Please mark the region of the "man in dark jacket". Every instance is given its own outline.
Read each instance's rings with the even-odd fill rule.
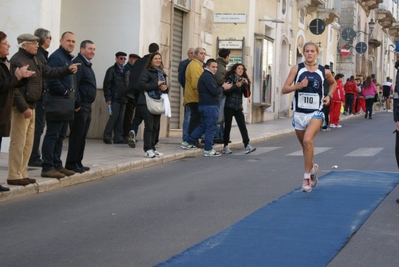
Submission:
[[[224,83],[220,86],[217,85],[215,75],[217,68],[217,62],[213,59],[207,59],[206,66],[204,71],[199,78],[198,83],[198,96],[199,94],[198,110],[201,115],[201,120],[200,124],[189,136],[186,141],[183,141],[181,147],[185,149],[197,148],[191,144],[205,133],[205,141],[204,156],[211,157],[220,156],[221,152],[216,152],[213,148],[213,139],[216,129],[216,124],[219,113],[219,99],[223,91],[231,88],[233,84]]]
[[[41,176],[51,178],[62,178],[66,175],[69,176],[74,174],[74,172],[63,167],[61,157],[63,144],[63,140],[65,139],[69,123],[69,121],[65,121],[61,118],[55,121],[46,116],[46,120],[47,130],[43,141],[42,152],[43,161]],[[76,40],[74,34],[68,31],[63,33],[60,40],[60,47],[52,54],[50,56],[47,63],[51,68],[73,65],[80,65],[80,63],[72,63],[72,57],[70,54],[74,49]],[[73,98],[77,95],[75,91],[77,87],[75,75],[71,75],[58,79],[47,79],[48,92],[50,96],[68,97]],[[75,112],[80,108],[75,105]]]
[[[37,167],[41,167],[43,162],[41,158],[40,148],[41,136],[42,136],[45,124],[44,111],[42,97],[36,102],[35,113],[35,124],[34,141],[31,155],[27,166]],[[42,28],[38,28],[34,33],[35,36],[39,37],[39,47],[37,53],[36,58],[40,63],[41,65],[45,65],[47,62],[49,52],[45,51],[50,47],[51,38],[50,31]],[[42,89],[43,93],[46,87],[46,83],[47,82],[43,81]]]
[[[110,116],[103,134],[103,142],[107,144],[111,144],[112,132],[114,132],[114,144],[124,144],[128,143],[123,138],[123,121],[127,99],[127,95],[129,80],[130,71],[126,68],[124,66],[127,54],[123,52],[118,52],[115,54],[116,58],[116,63],[107,70],[106,73],[103,84],[103,89],[105,100],[109,108]]]
[[[90,60],[92,60],[95,55],[95,46],[93,42],[89,40],[83,40],[80,45],[80,53],[71,61],[81,64],[76,74],[77,94],[75,107],[80,108],[74,115],[74,119],[70,126],[69,145],[65,168],[80,173],[90,170],[90,167],[83,166],[82,161],[85,148],[86,138],[91,122],[91,114],[92,112],[91,105],[94,101],[96,97],[96,91],[97,91],[95,75]]]
[[[395,134],[396,134],[395,149],[395,155],[397,163],[398,169],[399,167],[399,54],[396,54],[396,58],[397,60],[395,64],[395,68],[397,71],[395,84],[393,102],[393,114],[396,127]],[[395,202],[399,203],[399,198],[395,200],[397,201]]]
[[[148,49],[149,53],[136,61],[133,67],[133,69],[130,75],[129,81],[128,94],[133,94],[136,102],[136,107],[134,116],[133,121],[130,128],[129,137],[128,143],[130,147],[135,148],[136,136],[138,129],[139,125],[141,124],[144,118],[142,112],[137,107],[137,102],[139,98],[140,94],[140,90],[138,84],[139,78],[149,58],[150,54],[155,52],[159,52],[159,45],[155,43],[151,43]],[[156,139],[156,144],[158,141]]]
[[[128,100],[126,104],[125,112],[124,116],[123,125],[123,138],[126,142],[128,139],[128,137],[133,118],[135,106],[135,103],[134,94],[127,94]],[[129,54],[128,62],[126,63],[124,67],[131,72],[136,61],[141,58],[141,57],[136,54]]]
[[[28,178],[27,167],[32,149],[34,136],[35,114],[34,110],[37,101],[41,98],[43,78],[48,78],[57,79],[67,76],[77,71],[77,65],[73,64],[68,66],[64,64],[59,68],[52,68],[46,65],[41,65],[35,56],[37,53],[39,38],[31,34],[21,34],[17,39],[21,49],[11,58],[10,62],[13,69],[24,66],[29,65],[29,69],[37,73],[23,81],[23,85],[14,90],[14,107],[12,113],[12,123],[9,153],[8,184],[17,185],[26,185],[30,183],[35,183],[35,179]]]
[[[10,45],[7,40],[7,36],[4,32],[0,31],[0,151],[1,149],[1,141],[2,137],[8,137],[10,132],[11,122],[11,114],[13,103],[13,88],[19,85],[22,78],[28,78],[35,73],[31,71],[28,71],[28,65],[16,69],[14,73],[10,72],[10,63],[7,58],[7,55],[9,55],[9,51]],[[9,188],[0,185],[0,191],[9,191]]]

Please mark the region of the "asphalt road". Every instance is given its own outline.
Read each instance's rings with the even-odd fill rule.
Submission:
[[[257,147],[257,151],[246,156],[242,150],[233,149],[234,154],[215,158],[193,157],[153,167],[27,197],[0,203],[0,266],[152,266],[217,233],[274,200],[301,186],[303,174],[303,159],[298,155],[301,148],[295,135],[291,134],[252,145]],[[330,171],[334,165],[340,170],[398,171],[393,151],[394,143],[392,113],[378,113],[370,120],[359,117],[344,121],[343,128],[319,133],[316,138],[316,162],[320,167],[320,176]],[[329,266],[396,266],[399,261],[399,206],[394,200],[399,197],[399,187],[396,187],[387,197],[334,259],[330,262]],[[313,256],[310,249],[309,257]]]

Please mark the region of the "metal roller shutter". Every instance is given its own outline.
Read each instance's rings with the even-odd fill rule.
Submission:
[[[174,9],[173,33],[172,46],[172,52],[171,73],[171,77],[169,77],[171,82],[171,87],[169,93],[170,100],[171,104],[172,117],[170,119],[170,129],[180,129],[180,113],[181,103],[180,99],[181,95],[181,89],[180,85],[178,81],[178,66],[181,60],[182,50],[183,21],[183,11],[178,9]]]

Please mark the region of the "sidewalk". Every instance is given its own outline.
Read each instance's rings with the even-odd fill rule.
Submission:
[[[41,168],[33,167],[28,167],[29,177],[36,179],[36,183],[25,186],[17,186],[7,185],[6,180],[8,171],[8,153],[0,153],[0,183],[10,188],[10,192],[0,192],[0,202],[19,197],[31,195],[72,185],[86,182],[118,174],[165,163],[187,157],[198,156],[202,156],[202,149],[194,150],[183,150],[180,148],[181,136],[161,138],[159,151],[165,155],[159,158],[144,158],[143,143],[141,139],[136,145],[136,148],[131,148],[126,145],[106,145],[99,139],[88,139],[87,142],[83,161],[84,165],[90,167],[90,171],[59,179],[41,177]],[[263,141],[273,137],[294,132],[291,124],[292,118],[286,118],[254,124],[247,124],[247,127],[252,145],[256,146],[256,142]],[[231,132],[231,142],[230,147],[235,148],[244,149],[239,131],[237,127],[233,126]],[[62,158],[64,164],[67,153],[68,145],[68,139],[64,139]],[[221,151],[223,147],[222,143],[214,146],[216,151]],[[348,116],[341,116],[340,120],[345,120],[351,118]]]

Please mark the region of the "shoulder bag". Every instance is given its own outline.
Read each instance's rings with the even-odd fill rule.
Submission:
[[[69,96],[56,96],[52,95],[46,90],[43,94],[43,104],[45,112],[46,120],[49,121],[60,121],[58,122],[67,121],[72,121],[74,118],[74,111],[75,103],[74,92],[70,92]]]
[[[155,99],[149,96],[146,90],[144,93],[146,101],[147,108],[151,114],[156,115],[160,115],[165,112],[164,98],[159,99]]]

